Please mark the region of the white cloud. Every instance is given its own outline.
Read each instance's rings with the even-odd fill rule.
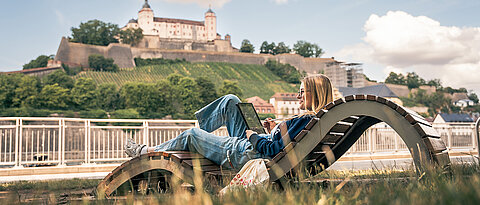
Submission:
[[[54,10],[56,16],[58,21],[61,25],[66,25],[67,23],[66,19],[62,13],[58,10]]]
[[[273,1],[277,4],[287,4],[288,2],[288,0],[275,0]]]
[[[461,28],[453,26],[442,26],[439,22],[424,16],[414,16],[402,11],[389,11],[385,16],[379,16],[374,14],[369,17],[364,26],[365,36],[363,39],[364,43],[347,46],[335,54],[339,59],[346,58],[366,63],[364,69],[368,69],[368,63],[372,63],[379,64],[385,67],[384,72],[395,71],[415,71],[422,77],[426,79],[440,78],[444,85],[458,87],[465,87],[468,89],[475,89],[476,93],[480,93],[480,27]]]
[[[210,6],[213,8],[219,8],[223,7],[223,5],[231,1],[232,0],[162,0],[164,1],[174,3],[179,3],[188,4],[195,3],[203,7],[207,8]]]

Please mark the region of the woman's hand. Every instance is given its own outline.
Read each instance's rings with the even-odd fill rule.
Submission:
[[[256,134],[258,134],[254,131],[250,130],[246,130],[246,133],[247,139],[250,139],[251,135]]]
[[[271,119],[273,118],[268,118],[264,121],[263,125],[267,130],[268,133],[270,133],[272,129],[276,126],[276,123]]]

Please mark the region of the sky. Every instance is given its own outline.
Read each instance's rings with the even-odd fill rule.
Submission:
[[[284,42],[291,47],[298,39],[318,44],[326,53],[321,57],[334,57],[338,61],[362,63],[364,72],[371,80],[384,81],[391,71],[404,73],[415,72],[425,79],[440,79],[443,85],[457,88],[464,87],[480,95],[480,11],[480,0],[474,0],[244,0],[148,0],[156,17],[178,18],[202,21],[209,4],[217,16],[217,31],[222,35],[231,34],[233,46],[238,48],[243,38],[251,41],[257,52],[262,42]],[[56,54],[62,36],[71,36],[71,28],[89,20],[96,19],[116,24],[122,27],[132,18],[136,18],[144,0],[2,0],[0,12],[0,71],[20,70],[24,64],[40,55]]]

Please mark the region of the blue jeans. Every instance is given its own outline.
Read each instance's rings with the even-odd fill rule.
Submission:
[[[195,113],[201,129],[195,128],[188,129],[175,138],[159,145],[155,146],[155,151],[187,151],[196,152],[204,156],[214,162],[225,167],[231,168],[228,158],[232,164],[234,169],[241,169],[245,163],[251,159],[261,158],[265,157],[255,150],[250,142],[246,137],[245,131],[247,127],[236,105],[241,100],[234,95],[227,95],[219,98]],[[219,136],[209,133],[225,125],[230,136]]]

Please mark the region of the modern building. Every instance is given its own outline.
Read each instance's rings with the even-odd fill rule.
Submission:
[[[273,105],[269,103],[257,96],[253,96],[255,97],[248,98],[245,100],[249,103],[252,103],[257,113],[262,114],[275,114],[275,110]]]
[[[348,63],[337,61],[332,58],[326,60],[323,69],[323,74],[329,77],[332,83],[336,87],[350,87],[357,88],[365,86],[365,82],[362,65],[361,63]]]

